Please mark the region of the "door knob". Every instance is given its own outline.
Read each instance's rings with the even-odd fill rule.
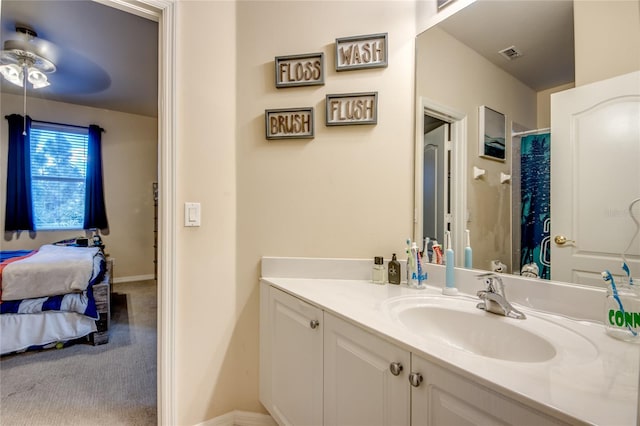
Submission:
[[[401,372],[403,369],[403,367],[401,363],[397,362],[392,362],[390,365],[390,369],[391,373],[395,376],[398,376]]]
[[[557,245],[561,246],[567,243],[576,243],[574,242],[576,241],[567,239],[565,236],[561,235],[557,235],[554,237],[554,241]]]

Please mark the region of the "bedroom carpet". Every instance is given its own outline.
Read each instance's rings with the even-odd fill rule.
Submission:
[[[0,358],[0,422],[1,426],[28,425],[64,426],[73,425],[157,425],[156,408],[156,311],[156,283],[152,280],[126,283],[115,283],[112,297],[112,313],[109,344],[94,346],[83,342],[61,349],[55,349],[4,356]]]

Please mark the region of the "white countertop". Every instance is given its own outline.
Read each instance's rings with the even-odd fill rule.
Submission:
[[[529,327],[537,321],[548,321],[559,324],[593,343],[587,353],[573,354],[570,349],[562,350],[552,359],[542,362],[518,362],[495,359],[460,350],[436,341],[421,338],[392,319],[386,304],[392,298],[431,295],[444,297],[439,287],[429,287],[424,290],[411,289],[404,285],[377,285],[363,279],[311,278],[285,278],[262,276],[265,282],[357,325],[416,354],[486,386],[497,388],[510,397],[561,417],[567,422],[574,423],[576,419],[582,422],[607,426],[636,424],[640,353],[640,345],[619,341],[605,334],[603,325],[592,321],[579,321],[552,314],[547,314],[513,304],[528,316]],[[505,317],[504,321],[520,321]]]

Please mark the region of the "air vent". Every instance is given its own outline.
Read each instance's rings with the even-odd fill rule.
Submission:
[[[514,46],[509,47],[499,51],[500,54],[510,61],[515,59],[523,55],[521,51]]]

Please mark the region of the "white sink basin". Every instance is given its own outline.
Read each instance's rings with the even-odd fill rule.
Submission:
[[[428,341],[443,343],[449,346],[475,355],[499,360],[530,363],[550,361],[560,355],[584,361],[591,360],[597,356],[597,350],[593,344],[581,335],[559,324],[528,313],[526,319],[522,320],[504,317],[476,308],[477,300],[469,298],[412,295],[393,298],[386,301],[382,307],[392,319],[417,336]]]

